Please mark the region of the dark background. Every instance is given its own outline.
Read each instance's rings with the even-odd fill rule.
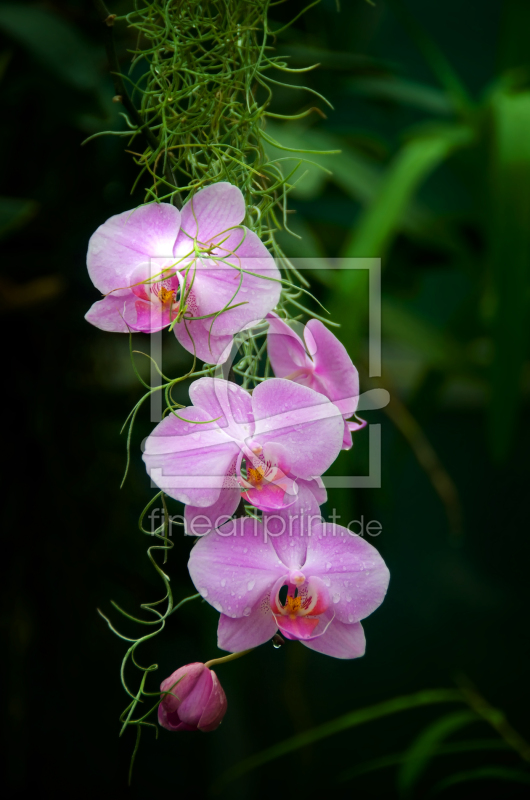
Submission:
[[[410,18],[395,3],[343,0],[340,14],[331,0],[310,9],[278,43],[296,66],[319,61],[322,67],[304,78],[336,106],[326,120],[301,128],[270,126],[279,139],[341,146],[342,155],[324,161],[336,173],[331,179],[312,171],[292,197],[293,227],[306,234],[303,243],[283,237],[284,248],[294,256],[383,256],[383,375],[362,385],[387,387],[393,396],[388,409],[366,415],[382,427],[382,489],[331,490],[327,511],[335,506],[344,518],[378,519],[384,528],[376,543],[393,576],[385,604],[366,622],[367,655],[356,662],[335,661],[291,642],[277,651],[269,644],[246,658],[217,668],[230,703],[222,728],[209,735],[144,731],[130,790],[126,778],[135,732],[118,739],[118,718],[126,703],[118,672],[126,644],[111,634],[95,608],[111,613],[111,598],[136,615],[140,605],[163,595],[136,520],[152,494],[140,459],[140,443],[151,427],[147,410],[137,419],[128,482],[119,490],[125,464],[124,417],[143,393],[130,367],[127,338],[93,329],[82,317],[97,295],[86,273],[85,259],[88,237],[106,218],[142,202],[142,193],[129,197],[136,170],[118,137],[104,136],[80,145],[93,132],[123,128],[108,75],[100,25],[89,2],[73,1],[0,5],[1,188],[0,225],[3,252],[0,279],[3,379],[3,634],[4,784],[11,797],[47,791],[139,797],[163,792],[201,798],[229,767],[276,742],[355,709],[422,689],[454,686],[455,675],[461,673],[528,738],[528,590],[527,455],[529,446],[528,269],[530,254],[530,46],[530,7],[522,0],[406,2]],[[455,708],[437,706],[403,713],[341,733],[273,761],[221,789],[222,797],[335,794],[374,798],[399,797],[395,765],[343,781],[345,769],[406,749],[427,725]],[[138,653],[141,661],[160,664],[150,689],[180,665],[221,655],[215,646],[216,611],[197,600],[172,617],[164,633]],[[367,365],[366,288],[313,274],[313,289],[343,325],[340,335],[362,370]],[[411,793],[422,798],[449,776],[478,769],[525,770],[514,750],[483,750],[435,758]],[[527,797],[529,787],[486,773],[443,790],[447,796]],[[189,543],[178,537],[168,565],[176,600],[194,592],[185,569]],[[337,473],[366,474],[368,434],[362,431],[334,467]],[[426,164],[423,143],[452,136],[457,127],[466,142]],[[452,739],[500,739],[490,726],[479,720]],[[168,337],[166,367],[176,375],[188,364],[187,358]],[[277,92],[278,110],[304,109],[307,95]],[[304,5],[294,0],[271,15],[280,22],[295,15]],[[126,64],[127,29],[117,25],[120,54]],[[459,95],[446,60],[466,91]]]

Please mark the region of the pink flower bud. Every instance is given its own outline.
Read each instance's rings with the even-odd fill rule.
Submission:
[[[221,722],[227,709],[227,700],[223,689],[215,673],[203,664],[197,662],[181,667],[161,683],[160,688],[162,692],[169,692],[163,696],[158,709],[158,720],[160,725],[172,731],[181,730],[199,730],[206,732],[215,730]]]

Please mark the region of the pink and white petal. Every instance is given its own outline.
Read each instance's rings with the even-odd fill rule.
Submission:
[[[176,207],[165,203],[151,203],[112,217],[97,229],[89,241],[87,260],[88,271],[93,283],[102,293],[106,294],[111,291],[128,287],[131,274],[140,267],[149,268],[149,262],[151,257],[171,257],[180,225],[180,213]]]
[[[366,644],[364,632],[361,623],[346,624],[334,619],[326,630],[322,635],[312,639],[303,641],[303,644],[313,650],[340,659],[351,659],[360,657],[364,655]]]
[[[201,189],[192,199],[185,204],[181,212],[181,231],[175,244],[174,255],[181,255],[189,252],[190,243],[195,239],[204,244],[208,243],[213,237],[241,223],[245,216],[246,211],[244,198],[240,190],[235,186],[226,182],[219,182]]]
[[[195,727],[186,724],[180,721],[178,714],[178,711],[168,712],[163,704],[160,704],[158,708],[158,721],[161,726],[171,731],[178,731],[183,730],[190,731],[195,730]]]
[[[218,498],[235,459],[240,451],[238,445],[223,432],[211,418],[209,414],[197,408],[191,407],[179,410],[179,418],[170,413],[154,430],[147,440],[143,457],[148,473],[155,484],[170,496],[186,504],[202,507],[211,506]]]
[[[223,313],[218,317],[219,333],[233,333],[247,328],[262,320],[278,303],[281,290],[280,273],[273,258],[256,234],[242,226],[230,233],[226,241],[214,250],[213,257],[201,261],[196,274],[197,295],[202,314],[216,313],[228,305],[241,304],[237,307]]]
[[[312,372],[314,365],[306,352],[302,341],[295,331],[275,314],[271,312],[267,318],[269,322],[269,328],[267,336],[267,349],[272,368],[276,377],[285,378],[302,369]],[[307,386],[307,382],[301,380],[304,376],[300,375],[292,379]]]
[[[310,480],[298,479],[297,483],[300,488],[303,485],[307,486],[312,493],[316,501],[319,506],[323,505],[327,500],[327,491],[321,477],[317,477]]]
[[[280,631],[286,638],[293,640],[299,640],[305,643],[313,637],[315,630],[321,621],[317,618],[303,617],[297,616],[292,619],[288,616],[276,615],[275,620]]]
[[[311,491],[305,482],[300,482],[299,491],[296,502],[287,509],[273,513],[264,513],[262,523],[266,534],[282,562],[289,571],[301,569],[306,561],[308,544],[313,526],[321,524],[320,510]]]
[[[277,631],[277,625],[268,605],[268,595],[265,595],[248,616],[234,619],[222,614],[219,621],[218,632],[218,647],[229,652],[238,652],[261,645],[270,640]]]
[[[272,514],[279,510],[289,508],[296,502],[297,496],[297,484],[291,479],[285,476],[277,482],[271,482],[265,483],[258,488],[251,487],[244,492],[243,497],[248,503],[261,510]]]
[[[198,677],[191,691],[185,695],[181,689],[183,698],[178,707],[178,715],[182,722],[193,727],[197,727],[201,718],[203,711],[207,705],[212,691],[213,679],[210,670],[206,667]],[[175,688],[175,692],[178,696],[178,684]]]
[[[159,331],[169,326],[170,322],[175,318],[176,314],[167,307],[157,302],[147,302],[143,300],[137,300],[136,304],[137,320],[134,329],[138,331],[147,333]]]
[[[248,616],[265,595],[269,595],[273,585],[279,576],[285,572],[285,567],[278,557],[270,540],[264,537],[262,524],[258,520],[249,517],[235,520],[202,538],[192,548],[188,565],[191,578],[200,594],[221,613],[234,618]]]
[[[246,438],[252,434],[253,428],[252,399],[250,393],[231,381],[204,377],[194,381],[189,390],[189,394],[194,406],[198,406],[209,413],[212,419],[222,416],[217,424],[237,438]],[[242,430],[239,426],[243,426]]]
[[[198,361],[210,364],[222,364],[227,360],[230,354],[233,339],[232,335],[219,336],[209,332],[205,327],[202,320],[191,321],[186,319],[174,325],[173,330],[178,341],[187,351],[195,355]]]
[[[210,670],[212,678],[212,687],[209,699],[204,709],[199,722],[198,729],[204,732],[214,731],[221,723],[227,708],[227,699],[224,691],[215,672]]]
[[[305,574],[321,577],[328,587],[333,603],[333,607],[337,620],[346,623],[355,623],[369,615],[383,602],[389,583],[389,571],[381,556],[375,548],[363,539],[342,526],[327,523],[320,526],[313,527],[307,550],[307,557],[303,569]]]
[[[344,429],[342,449],[347,450],[351,449],[353,442],[351,433],[351,429],[349,427],[347,421],[344,424]]]
[[[205,507],[201,507],[186,505],[184,515],[185,523],[185,534],[192,536],[203,536],[218,528],[223,530],[239,505],[241,496],[240,490],[238,486],[234,486],[234,488],[222,488],[219,497],[212,506]]]
[[[367,426],[368,422],[360,418],[355,415],[355,419],[346,423],[348,427],[351,432],[355,431],[360,430]]]
[[[350,415],[354,413],[358,405],[359,389],[359,381],[358,372],[344,346],[334,334],[319,320],[312,319],[307,324],[304,333],[304,337],[307,345],[314,354],[313,359],[315,366],[315,375],[323,385],[325,395],[337,404],[343,414]]]
[[[253,392],[252,402],[256,428],[254,439],[263,446],[266,442],[276,442],[285,446],[289,451],[292,462],[291,472],[298,477],[309,479],[323,474],[338,456],[342,446],[344,422],[338,410],[326,397],[308,388],[284,379],[272,378],[259,384]]]
[[[93,304],[85,316],[85,319],[94,326],[104,331],[126,333],[136,329],[137,316],[136,305],[137,298],[132,291],[128,290],[127,294],[119,297],[112,294]]]

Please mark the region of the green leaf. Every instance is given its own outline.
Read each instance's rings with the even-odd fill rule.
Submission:
[[[32,219],[37,212],[39,207],[38,203],[29,199],[2,197],[0,195],[0,238],[4,238],[12,232],[23,226]]]
[[[446,689],[424,690],[412,695],[401,696],[363,709],[350,712],[334,720],[296,735],[277,744],[238,763],[221,775],[212,788],[212,793],[218,793],[224,786],[256,768],[287,754],[320,740],[354,727],[403,711],[438,703],[457,703],[462,702],[462,696],[458,691]]]
[[[450,735],[463,727],[480,719],[475,712],[465,710],[451,713],[437,720],[423,730],[404,755],[404,762],[397,774],[397,785],[400,796],[409,796],[427,768],[431,760],[436,754],[439,744]]]
[[[382,301],[381,310],[382,331],[384,336],[390,341],[397,342],[410,346],[414,353],[422,357],[429,366],[453,369],[462,359],[461,349],[456,342],[452,340],[447,332],[439,329],[428,321],[393,299],[385,297]]]
[[[440,746],[433,754],[435,757],[442,756],[473,752],[501,750],[504,751],[512,749],[507,743],[501,740],[493,739],[478,739],[455,742]],[[399,765],[410,759],[408,752],[404,752],[381,757],[357,765],[344,771],[337,776],[337,782],[342,783],[354,779],[358,776],[390,767]]]
[[[414,137],[404,145],[389,168],[377,195],[362,216],[345,247],[343,255],[347,257],[383,257],[403,223],[403,218],[416,191],[431,173],[456,150],[469,144],[473,138],[473,132],[468,126],[456,125],[438,128],[425,135]]]
[[[307,173],[296,186],[291,195],[304,200],[309,200],[321,194],[325,183],[329,181],[340,187],[346,194],[364,206],[372,206],[381,194],[387,180],[387,172],[385,167],[339,137],[335,136],[320,128],[305,129],[301,126],[275,124],[267,121],[267,131],[274,139],[293,150],[286,164],[294,165],[299,160],[306,159],[299,168],[295,176],[297,180],[303,173]],[[412,236],[447,245],[451,245],[451,236],[445,225],[424,205],[411,198],[403,209],[396,222],[397,230],[403,231]],[[308,156],[303,154],[302,150],[323,151],[341,151],[331,155],[319,154],[309,157],[322,167],[307,162]],[[267,143],[266,150],[270,159],[285,157],[286,153]]]
[[[2,4],[0,8],[0,28],[10,37],[21,45],[47,69],[63,82],[72,86],[76,89],[88,91],[95,89],[99,80],[94,53],[76,28],[54,13],[35,7],[26,5]]]
[[[452,98],[454,105],[464,112],[469,110],[471,106],[470,98],[464,85],[443,52],[440,48],[418,21],[416,15],[411,12],[402,0],[386,0],[409,35],[423,55],[425,60],[440,83]]]
[[[490,171],[491,213],[489,257],[493,290],[496,303],[493,324],[494,354],[491,375],[491,400],[488,419],[489,439],[493,455],[500,460],[506,457],[514,437],[521,397],[521,378],[528,342],[530,259],[530,92],[517,94],[500,93],[492,98],[492,145]]]
[[[410,106],[429,113],[442,116],[449,116],[455,112],[454,106],[447,94],[440,90],[430,86],[390,76],[352,79],[348,84],[354,92],[367,96],[372,99],[393,101],[397,104]]]
[[[497,766],[485,767],[472,770],[460,772],[448,777],[434,786],[428,794],[433,795],[438,794],[446,789],[461,783],[481,780],[489,780],[493,779],[502,781],[515,782],[526,784],[530,784],[530,774],[520,770]]]

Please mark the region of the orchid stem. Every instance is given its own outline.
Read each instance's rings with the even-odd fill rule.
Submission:
[[[204,667],[210,668],[215,665],[225,663],[239,658],[251,652],[257,648],[251,648],[246,650],[235,653],[230,654],[226,656],[211,660],[205,663]]]

